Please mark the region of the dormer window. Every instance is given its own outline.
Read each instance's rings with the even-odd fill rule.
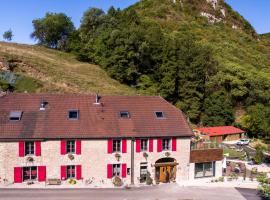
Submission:
[[[128,111],[120,111],[120,118],[130,118],[130,115]]]
[[[70,110],[68,113],[68,118],[71,120],[78,120],[79,118],[79,110]]]
[[[161,111],[157,111],[156,113],[155,111],[156,118],[160,118],[158,119],[162,118],[165,118],[164,113]]]
[[[23,111],[11,111],[9,116],[9,120],[12,121],[20,121],[21,120],[22,112]]]

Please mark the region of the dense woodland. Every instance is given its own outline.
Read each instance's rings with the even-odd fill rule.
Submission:
[[[76,55],[79,60],[100,65],[113,78],[137,90],[139,94],[150,95],[160,95],[184,111],[191,122],[195,125],[213,126],[222,125],[236,125],[248,131],[251,136],[259,137],[270,141],[270,45],[269,41],[257,35],[251,25],[225,3],[221,4],[226,8],[227,15],[222,22],[210,24],[205,17],[198,16],[200,9],[205,9],[218,15],[222,14],[202,5],[197,0],[189,1],[184,1],[184,4],[175,4],[167,0],[152,0],[144,0],[124,10],[111,8],[106,12],[97,8],[89,8],[83,15],[79,29],[75,29],[71,19],[64,14],[49,13],[43,18],[33,20],[34,30],[31,36],[37,40],[39,44],[65,51],[69,51]],[[235,23],[240,28],[236,31],[230,27]],[[242,115],[237,115],[238,111]]]

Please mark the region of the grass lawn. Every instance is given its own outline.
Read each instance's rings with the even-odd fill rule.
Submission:
[[[245,155],[245,153],[243,150],[242,152],[234,150],[235,149],[224,148],[223,151],[224,154],[229,154],[229,157],[236,157],[240,158]]]

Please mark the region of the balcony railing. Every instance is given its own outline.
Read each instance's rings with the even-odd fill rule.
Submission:
[[[215,149],[222,148],[222,144],[210,142],[205,142],[206,141],[202,142],[191,142],[191,150],[198,150],[211,149]]]

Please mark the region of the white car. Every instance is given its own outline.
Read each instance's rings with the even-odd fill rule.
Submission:
[[[241,139],[235,144],[240,145],[248,145],[250,141],[249,139]]]

